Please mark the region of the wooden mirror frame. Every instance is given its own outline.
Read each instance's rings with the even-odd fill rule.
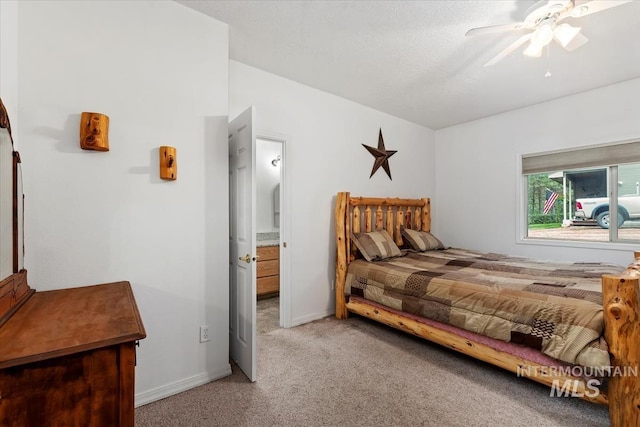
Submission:
[[[5,278],[0,278],[0,326],[6,322],[27,300],[35,291],[28,286],[27,279],[27,271],[20,266],[21,239],[22,225],[20,214],[21,212],[20,205],[23,201],[23,195],[19,185],[19,166],[21,160],[18,152],[12,149],[12,192],[12,224],[13,228],[12,233],[12,261],[13,265],[12,269],[13,273]],[[5,107],[0,98],[0,128],[5,129],[8,133],[13,147],[13,140],[9,118]]]

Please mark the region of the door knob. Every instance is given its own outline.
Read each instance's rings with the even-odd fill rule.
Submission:
[[[244,261],[247,263],[250,263],[251,261],[251,255],[249,254],[247,254],[243,257],[239,257],[239,260]]]

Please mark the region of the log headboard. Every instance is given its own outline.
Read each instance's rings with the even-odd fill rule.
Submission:
[[[337,194],[335,212],[336,242],[336,279],[335,283],[336,297],[336,316],[342,319],[342,313],[346,318],[346,310],[344,289],[348,264],[359,256],[358,251],[350,237],[352,233],[369,232],[379,230],[386,230],[400,248],[403,244],[401,228],[430,231],[431,219],[430,198],[415,199],[352,197],[349,192],[341,192]]]

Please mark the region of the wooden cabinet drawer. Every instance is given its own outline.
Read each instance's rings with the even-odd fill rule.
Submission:
[[[265,261],[274,260],[279,259],[279,246],[266,246],[257,248],[258,262]]]
[[[279,260],[271,260],[269,261],[261,261],[257,263],[257,278],[268,276],[279,275]]]
[[[52,426],[133,427],[135,423],[134,418],[134,407],[135,345],[131,342],[68,355],[4,369],[0,370],[0,383],[3,387],[2,404],[0,404],[0,426]]]
[[[279,292],[279,284],[280,280],[279,271],[279,246],[267,246],[257,247],[257,252],[258,258],[256,267],[257,279],[256,288],[257,286],[257,297],[262,297],[271,296]]]
[[[267,277],[257,278],[257,294],[260,295],[267,293],[278,292],[279,290],[279,276],[271,276]]]

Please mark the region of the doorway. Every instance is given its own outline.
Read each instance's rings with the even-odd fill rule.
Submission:
[[[258,256],[256,268],[256,296],[257,300],[256,329],[258,335],[270,332],[281,327],[281,304],[282,286],[281,261],[283,253],[281,226],[282,199],[281,192],[283,176],[283,141],[259,136],[256,139],[256,232],[256,252]]]
[[[286,138],[254,131],[255,107],[250,107],[229,123],[229,239],[230,243],[229,272],[229,341],[230,357],[252,382],[256,380],[257,330],[257,274],[259,269],[274,288],[268,289],[274,295],[278,295],[277,323],[279,327],[291,327],[289,272],[288,259],[285,252],[287,245],[286,240],[290,234],[288,198],[289,192],[286,179]],[[261,219],[260,224],[265,227],[263,233],[277,233],[265,238],[271,238],[270,253],[259,255],[257,244],[257,183],[268,188],[269,211],[266,215],[267,220]],[[258,139],[279,143],[279,152],[269,153],[269,157],[257,162],[257,151]],[[263,169],[265,165],[280,172],[269,172],[280,181],[257,178],[257,168]]]

